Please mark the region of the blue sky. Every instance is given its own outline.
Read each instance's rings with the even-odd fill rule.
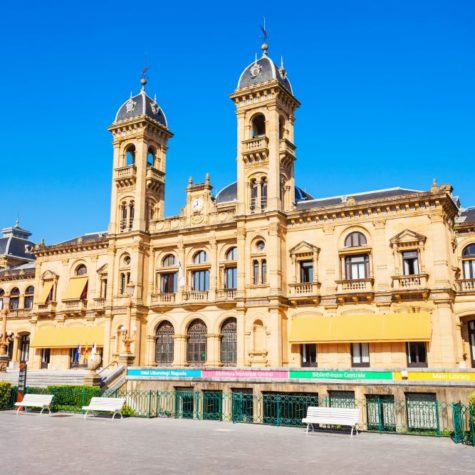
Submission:
[[[167,166],[166,215],[176,214],[184,203],[188,175],[201,182],[209,171],[215,191],[235,180],[236,129],[234,107],[229,98],[244,67],[252,61],[261,44],[259,26],[265,14],[269,33],[270,56],[278,63],[282,54],[296,95],[303,105],[297,112],[296,131],[297,152],[296,175],[299,186],[319,197],[397,186],[428,190],[433,177],[452,184],[465,206],[475,205],[474,167],[475,95],[475,1],[373,0],[241,2],[238,12],[234,2],[83,1],[77,2],[26,1],[4,2],[0,10],[2,55],[0,80],[2,145],[0,183],[3,199],[0,227],[11,225],[19,214],[23,226],[34,232],[34,239],[53,243],[87,232],[108,229],[112,166],[111,138],[107,129],[122,102],[139,89],[140,74],[145,62],[149,65],[149,95],[156,93],[175,136],[170,142]]]

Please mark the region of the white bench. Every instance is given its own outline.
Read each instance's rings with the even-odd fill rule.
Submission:
[[[125,403],[125,398],[117,398],[97,397],[93,397],[90,402],[88,406],[83,406],[81,409],[86,411],[84,415],[85,420],[87,418],[88,412],[112,412],[112,419],[114,419],[116,415],[120,415],[122,420],[122,416],[121,411]]]
[[[307,414],[306,418],[302,419],[303,423],[307,424],[306,434],[308,435],[309,427],[315,424],[346,426],[351,427],[351,437],[355,428],[357,432],[357,427],[360,421],[360,410],[356,408],[319,407],[307,407]]]
[[[23,406],[25,412],[27,412],[27,407],[32,407],[41,408],[40,415],[46,408],[51,415],[50,405],[54,396],[46,394],[26,394],[21,402],[16,402],[15,405],[17,408],[16,414],[18,415]]]

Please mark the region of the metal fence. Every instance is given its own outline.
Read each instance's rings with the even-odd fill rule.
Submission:
[[[213,391],[194,391],[190,389],[178,389],[172,392],[133,390],[135,391],[118,390],[112,395],[126,398],[126,414],[142,417],[166,417],[208,420],[230,421],[236,423],[256,423],[280,426],[303,426],[302,422],[309,406],[345,407],[361,409],[361,430],[421,434],[445,436],[453,436],[455,442],[475,442],[475,408],[461,403],[451,403],[439,402],[430,394],[407,394],[406,399],[396,401],[392,395],[368,395],[364,400],[357,400],[344,394],[332,395],[322,398],[316,394],[302,393],[279,393],[271,392],[255,395],[251,392],[235,390],[231,392]]]
[[[248,423],[303,427],[302,420],[306,415],[308,406],[317,406],[359,408],[361,412],[361,421],[360,430],[375,431],[383,433],[406,433],[445,436],[451,436],[455,443],[466,443],[475,445],[475,406],[466,405],[460,402],[448,403],[437,401],[434,394],[407,393],[405,399],[395,400],[393,395],[368,395],[363,399],[355,399],[352,392],[338,391],[330,392],[328,396],[322,398],[316,393],[295,393],[265,392],[258,395],[254,394],[251,389],[237,389],[227,392],[216,390],[195,391],[187,388],[178,388],[174,391],[142,390],[128,390],[120,389],[107,396],[112,397],[124,397],[126,401],[123,411],[124,416],[155,418],[160,417],[205,420],[228,421],[235,423]],[[99,395],[94,388],[66,388],[62,387],[53,389],[57,392],[52,407],[53,411],[80,412],[83,405],[87,405],[91,397]],[[51,388],[26,388],[29,393],[47,393]],[[11,408],[16,400],[16,388],[12,388]]]

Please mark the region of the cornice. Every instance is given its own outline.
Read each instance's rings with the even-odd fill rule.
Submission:
[[[34,248],[33,252],[37,257],[41,257],[76,252],[80,252],[107,248],[109,240],[106,236],[99,239],[83,241],[79,238],[72,242],[48,246],[42,245],[43,244],[38,245]]]

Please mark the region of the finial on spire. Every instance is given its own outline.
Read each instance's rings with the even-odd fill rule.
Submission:
[[[210,184],[210,174],[208,173],[206,173],[205,178],[205,184],[208,185]]]
[[[193,183],[193,179],[191,175],[188,180],[189,185],[192,185]]]
[[[149,68],[146,65],[143,70],[141,75],[141,79],[140,82],[142,86],[142,90],[144,90],[147,83],[147,73]]]
[[[17,216],[15,224],[15,227],[20,227],[20,223],[19,216]]]
[[[263,18],[263,23],[261,27],[262,35],[263,33],[263,43],[261,47],[262,51],[263,51],[263,55],[267,55],[268,46],[267,42],[268,38],[268,35],[266,27],[266,20],[264,16]]]

